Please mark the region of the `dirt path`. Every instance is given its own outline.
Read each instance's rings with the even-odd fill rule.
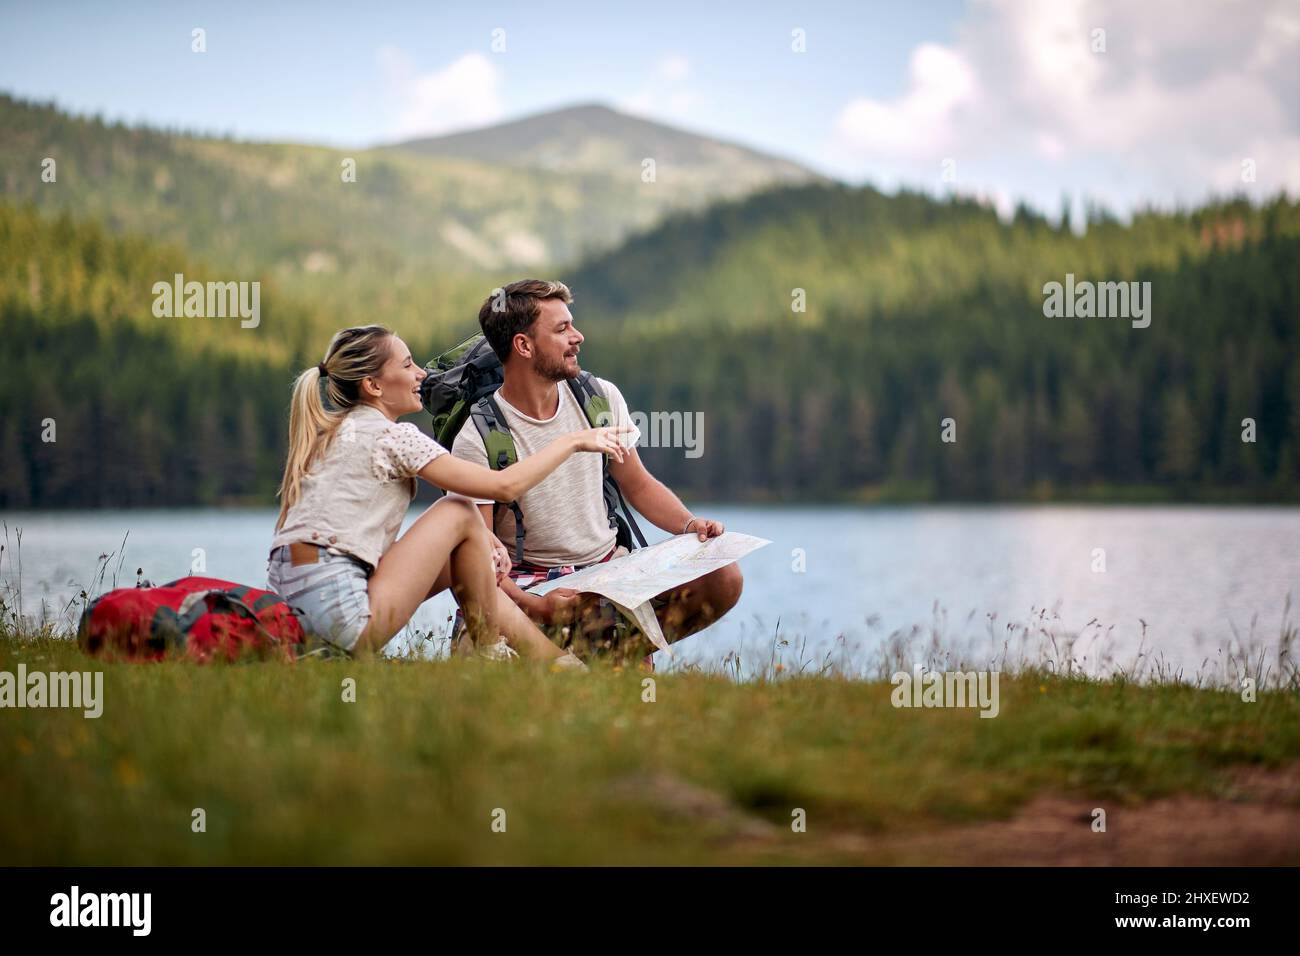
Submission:
[[[635,788],[640,797],[665,810],[708,826],[726,849],[759,859],[775,856],[810,863],[832,860],[877,865],[970,865],[1155,866],[1300,865],[1300,763],[1276,770],[1252,769],[1229,772],[1225,795],[1214,798],[1180,795],[1129,806],[1054,794],[1036,796],[1008,820],[938,828],[916,833],[872,834],[843,830],[819,832],[814,819],[805,837],[794,838],[783,828],[744,812],[722,796],[670,777],[642,778]],[[1100,805],[1106,811],[1105,832],[1093,831],[1093,810]]]
[[[1253,769],[1231,773],[1228,793],[1223,799],[1180,795],[1134,805],[1113,805],[1058,795],[1042,795],[1032,800],[1010,819],[941,829],[919,834],[873,837],[839,833],[827,841],[838,850],[861,853],[873,862],[901,864],[1119,866],[1300,865],[1300,768],[1299,764],[1273,771]],[[1099,806],[1106,810],[1106,832],[1093,832],[1093,809]]]

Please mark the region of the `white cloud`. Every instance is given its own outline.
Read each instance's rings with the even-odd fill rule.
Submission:
[[[959,54],[945,47],[926,43],[916,48],[912,53],[909,70],[910,86],[904,96],[893,102],[883,102],[866,98],[855,99],[846,106],[838,119],[837,130],[844,142],[857,152],[895,156],[929,156],[948,146],[957,127],[957,114],[975,98],[975,83],[972,71]]]
[[[977,0],[951,46],[924,44],[913,50],[906,89],[896,98],[853,98],[838,113],[830,148],[839,163],[886,182],[932,186],[942,157],[955,158],[966,190],[1007,190],[1053,208],[1062,190],[1114,195],[1129,206],[1144,197],[1163,202],[1196,200],[1241,189],[1241,159],[1256,159],[1258,182],[1249,188],[1265,196],[1283,187],[1300,193],[1300,9],[1286,0],[1240,3],[1104,0]],[[1092,34],[1105,30],[1106,53],[1092,53]]]
[[[379,50],[379,59],[392,101],[389,108],[392,118],[391,132],[397,139],[433,135],[463,128],[489,124],[500,119],[504,111],[500,92],[501,75],[497,66],[487,55],[477,52],[464,55],[437,71],[420,73],[408,56],[396,46],[385,46]]]
[[[691,65],[685,57],[673,54],[661,58],[655,65],[652,77],[636,92],[617,101],[617,106],[624,111],[644,116],[678,120],[688,118],[700,103],[700,95],[686,82],[691,73]]]

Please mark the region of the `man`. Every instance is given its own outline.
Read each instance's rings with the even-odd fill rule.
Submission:
[[[525,589],[533,583],[626,553],[617,546],[603,494],[603,458],[593,455],[574,455],[518,501],[525,528],[523,562],[501,581],[502,588],[543,628],[569,628],[570,641],[583,636],[591,647],[606,646],[621,631],[610,604],[597,596],[558,587],[542,597]],[[504,366],[504,382],[494,397],[520,457],[535,453],[561,435],[591,426],[567,382],[581,373],[578,357],[583,339],[568,308],[573,296],[561,282],[527,279],[508,284],[484,301],[478,317],[485,337]],[[656,597],[653,603],[666,640],[672,643],[711,625],[735,605],[742,591],[742,574],[734,563]],[[671,534],[695,533],[701,542],[724,532],[722,523],[693,515],[670,489],[650,474],[633,446],[622,462],[610,462],[610,472],[630,505],[650,522]],[[453,442],[453,455],[486,466],[487,452],[478,428],[470,419]],[[513,510],[500,506],[502,526],[494,527],[493,502],[477,500],[486,524],[505,542],[515,542]],[[624,398],[610,381],[594,380],[609,402],[614,424],[631,421]],[[619,658],[648,654],[654,648],[642,637],[635,645],[615,648]]]

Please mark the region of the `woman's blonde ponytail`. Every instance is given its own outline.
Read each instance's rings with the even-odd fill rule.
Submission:
[[[389,354],[392,332],[383,326],[372,325],[341,330],[332,340],[323,362],[300,373],[294,384],[290,406],[289,445],[285,468],[279,491],[281,506],[276,528],[282,527],[290,509],[299,499],[302,481],[314,461],[324,454],[344,417],[359,401],[361,383],[365,378],[378,376]],[[327,397],[332,408],[326,408],[323,393]]]

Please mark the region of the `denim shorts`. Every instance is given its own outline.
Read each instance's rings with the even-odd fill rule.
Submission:
[[[321,547],[317,562],[293,566],[289,546],[272,549],[268,566],[268,588],[281,596],[299,615],[305,630],[315,637],[350,652],[369,623],[371,615],[368,591],[369,567],[349,555],[335,554]]]

